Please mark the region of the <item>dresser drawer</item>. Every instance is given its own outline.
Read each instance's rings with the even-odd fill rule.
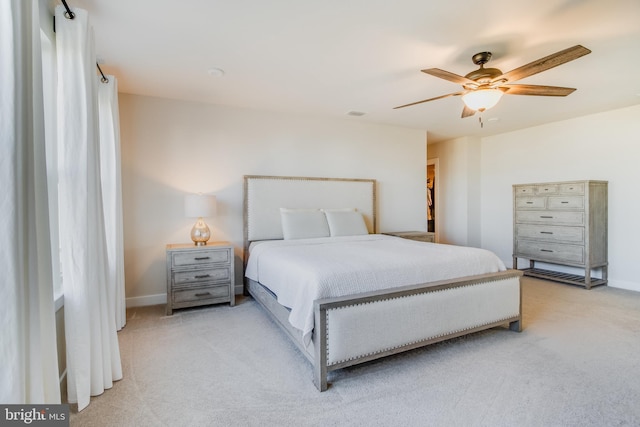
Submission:
[[[230,250],[201,250],[199,251],[188,251],[176,252],[172,254],[172,267],[183,267],[192,266],[215,263],[225,263],[230,262]]]
[[[531,259],[561,263],[584,264],[584,246],[545,242],[540,242],[525,240],[517,240],[516,245],[516,256],[520,256]]]
[[[516,211],[515,216],[516,223],[531,223],[557,225],[584,225],[584,212],[558,211]]]
[[[584,209],[584,196],[553,196],[548,198],[547,207],[550,209]]]
[[[558,193],[559,185],[555,184],[551,184],[553,185],[538,185],[535,190],[537,194],[541,195],[542,194],[554,194]]]
[[[515,190],[516,195],[535,195],[536,191],[536,186],[517,186]]]
[[[226,281],[230,280],[231,274],[230,267],[224,265],[223,267],[202,269],[189,271],[177,271],[173,272],[173,282],[174,286],[179,286],[190,283],[220,281]]]
[[[562,194],[584,194],[585,187],[585,183],[565,183],[559,185],[559,192]]]
[[[546,206],[546,197],[516,197],[516,208],[521,209],[544,209]]]
[[[581,244],[584,243],[584,227],[557,226],[547,225],[525,224],[516,224],[516,237],[519,239],[533,239],[541,241],[556,242],[561,242]]]
[[[173,301],[175,303],[179,303],[201,301],[204,303],[213,302],[207,300],[216,300],[220,299],[229,300],[229,295],[230,285],[228,284],[214,285],[205,287],[181,290],[175,290],[172,295]]]

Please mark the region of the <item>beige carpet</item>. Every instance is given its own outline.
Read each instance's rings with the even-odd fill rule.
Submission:
[[[504,329],[494,329],[330,374],[331,388],[322,394],[313,387],[311,366],[251,298],[240,298],[237,306],[220,305],[175,312],[173,316],[165,318],[163,306],[128,309],[128,325],[119,335],[125,377],[102,395],[94,398],[88,408],[71,416],[71,426],[520,426],[640,426],[640,293],[602,287],[587,291],[578,287],[524,278],[524,332],[517,333]]]

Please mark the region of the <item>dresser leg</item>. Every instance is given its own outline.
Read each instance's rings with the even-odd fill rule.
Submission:
[[[590,265],[588,265],[585,270],[585,288],[588,290],[592,289],[591,288],[591,270]]]

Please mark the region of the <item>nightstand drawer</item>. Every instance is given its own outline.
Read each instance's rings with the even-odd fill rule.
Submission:
[[[201,250],[199,251],[186,251],[173,253],[172,258],[172,265],[175,267],[183,267],[217,263],[226,263],[230,261],[230,250]]]
[[[417,231],[404,231],[400,232],[385,232],[381,234],[383,234],[403,238],[417,241],[435,243],[435,233],[431,232]]]
[[[209,302],[209,300],[223,299],[228,302],[230,287],[228,283],[227,284],[182,290],[177,290],[173,292],[173,303],[193,302],[196,301]]]
[[[201,269],[192,271],[175,271],[173,274],[173,281],[175,286],[178,286],[190,283],[220,281],[229,281],[231,276],[230,267],[224,266],[225,267]]]

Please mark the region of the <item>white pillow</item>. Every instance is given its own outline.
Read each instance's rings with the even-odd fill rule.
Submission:
[[[295,239],[327,237],[331,235],[325,214],[320,209],[295,209],[281,208],[281,218],[284,240]]]
[[[369,234],[362,214],[353,210],[346,211],[344,210],[324,210],[330,230],[331,237],[342,236],[364,235]]]

